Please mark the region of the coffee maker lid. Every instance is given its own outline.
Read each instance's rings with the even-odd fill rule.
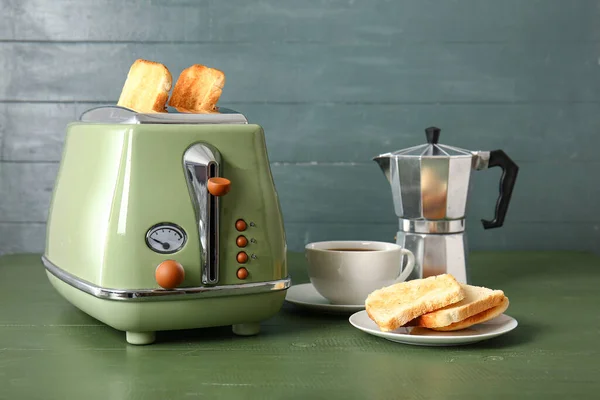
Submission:
[[[390,153],[391,155],[399,157],[457,157],[466,156],[470,157],[474,155],[471,151],[447,145],[442,145],[438,143],[441,129],[434,127],[430,127],[425,130],[427,140],[426,144],[415,146]]]
[[[121,124],[247,124],[248,122],[244,115],[236,111],[224,108],[219,108],[218,112],[201,114],[184,113],[180,113],[173,109],[165,113],[139,113],[133,110],[119,106],[102,106],[90,109],[82,113],[79,119],[81,122],[94,123]]]

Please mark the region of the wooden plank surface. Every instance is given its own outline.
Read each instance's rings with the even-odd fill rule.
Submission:
[[[491,231],[483,231],[479,222],[481,218],[492,219],[498,190],[499,170],[473,172],[472,194],[467,212],[469,245],[474,249],[578,249],[595,251],[600,237],[600,221],[586,210],[593,210],[600,194],[598,185],[590,185],[582,177],[589,175],[590,164],[575,162],[566,163],[540,162],[523,164],[504,227]],[[345,165],[329,164],[303,165],[274,163],[272,169],[284,216],[289,248],[300,251],[309,241],[352,238],[391,241],[397,229],[389,185],[375,164],[351,164]],[[0,165],[0,193],[9,193],[0,204],[0,246],[2,252],[19,251],[18,242],[22,243],[20,250],[39,251],[43,249],[44,226],[58,164],[41,162],[35,163],[5,162]],[[554,185],[560,180],[564,185]]]
[[[500,229],[484,230],[477,219],[472,218],[467,224],[467,234],[469,250],[563,250],[596,251],[600,242],[600,225],[596,222],[583,223],[571,222],[529,222],[509,221]],[[345,222],[285,222],[288,249],[295,251],[302,251],[307,243],[332,240],[369,240],[393,242],[399,226],[393,222],[386,223],[358,223],[350,220]],[[0,254],[13,254],[26,252],[39,253],[44,251],[46,228],[45,222],[0,222]]]
[[[248,3],[243,1],[91,0],[0,0],[0,234],[0,252],[42,248],[43,226],[51,188],[62,149],[65,125],[86,108],[116,101],[131,62],[139,57],[165,62],[176,78],[180,70],[197,61],[222,68],[228,76],[221,104],[237,109],[265,127],[269,152],[282,200],[291,245],[301,250],[304,238],[317,231],[342,236],[367,232],[374,237],[395,222],[385,181],[369,159],[379,153],[423,142],[423,128],[434,124],[442,127],[442,142],[473,150],[503,149],[523,167],[507,223],[515,224],[471,240],[473,247],[498,245],[504,248],[567,246],[596,250],[597,222],[593,212],[598,186],[596,149],[600,144],[598,57],[600,7],[598,0],[579,0],[566,6],[563,0],[485,0],[423,1],[269,0]],[[492,212],[497,172],[477,173],[469,217],[475,222]],[[569,231],[568,239],[547,233]],[[330,196],[325,201],[318,197],[324,190]],[[370,217],[364,212],[369,206],[375,209]]]
[[[599,302],[600,258],[588,254],[573,252],[475,253],[471,259],[473,284],[503,289],[512,302],[507,313],[519,320],[519,326],[508,334],[495,339],[464,347],[431,348],[401,345],[368,335],[352,327],[346,317],[303,311],[287,303],[280,313],[263,324],[261,334],[255,337],[234,337],[228,327],[159,333],[157,342],[151,346],[137,347],[126,345],[123,334],[101,324],[71,306],[57,294],[48,282],[37,254],[0,257],[0,352],[0,399],[30,398],[59,399],[84,397],[90,399],[247,398],[292,399],[321,398],[366,399],[397,399],[400,392],[408,399],[451,398],[476,399],[483,393],[490,399],[529,398],[562,399],[566,397],[593,398],[599,389],[600,353],[596,343],[600,320],[581,316],[594,314],[594,307]],[[290,254],[290,267],[295,284],[307,281],[304,259],[301,254]],[[561,315],[561,323],[556,323],[556,315]]]
[[[58,170],[58,163],[5,163],[0,164],[0,191],[3,195],[3,200],[0,204],[0,221],[7,222],[46,222],[47,212],[50,202],[52,191]]]
[[[391,191],[388,183],[376,164],[349,165],[274,165],[272,169],[284,212],[289,216],[285,221],[296,222],[341,222],[349,220],[360,222],[384,222],[395,221]],[[597,218],[581,211],[594,209],[600,190],[600,186],[588,184],[587,180],[579,178],[600,167],[598,163],[591,164],[572,162],[539,162],[535,163],[522,163],[517,185],[513,194],[507,220],[527,222],[600,222]],[[483,218],[492,219],[498,193],[500,169],[472,172],[472,191],[469,200],[467,216],[477,219]],[[568,190],[557,182],[565,182]],[[317,193],[313,188],[319,188]],[[574,198],[573,193],[579,194]]]
[[[441,142],[471,150],[490,150],[502,148],[517,162],[564,160],[583,162],[597,160],[596,147],[585,144],[596,143],[600,129],[597,103],[563,103],[553,104],[406,104],[402,105],[346,104],[316,105],[312,104],[290,105],[277,103],[261,104],[229,103],[225,105],[244,113],[250,121],[264,126],[270,162],[293,163],[327,162],[332,163],[370,163],[371,158],[381,153],[425,143],[424,129],[432,124],[442,128]],[[0,136],[4,135],[4,145],[0,159],[10,161],[25,161],[48,162],[60,160],[66,125],[78,118],[83,111],[99,104],[55,103],[0,103]]]
[[[46,222],[0,222],[0,255],[9,254],[26,253],[35,252],[40,253],[44,251],[45,246],[46,226]]]
[[[1,146],[0,160],[26,162],[24,161],[45,162],[55,162],[60,161],[65,135],[66,127],[68,123],[76,120],[79,116],[78,105],[55,103],[49,104],[15,103],[0,104],[0,130]]]
[[[272,171],[286,222],[319,223],[329,222],[336,223],[350,221],[361,223],[392,223],[396,221],[389,185],[378,166],[373,164],[338,165],[334,164],[317,165],[272,165]],[[586,180],[573,178],[586,175],[591,167],[587,164],[574,162],[570,163],[526,163],[520,172],[518,185],[515,189],[506,222],[551,222],[600,223],[597,216],[582,212],[582,210],[592,210],[600,197],[600,186],[588,185]],[[13,222],[45,222],[51,194],[58,168],[58,163],[3,163],[1,171],[1,192],[11,194],[0,206],[0,221]],[[482,218],[492,219],[498,194],[499,169],[473,172],[472,194],[469,200],[467,216],[477,221]],[[568,189],[553,182],[569,182]],[[591,168],[600,168],[600,164],[594,163]],[[577,193],[576,203],[572,196]]]
[[[0,100],[73,101],[92,101],[115,102],[119,95],[129,67],[134,60],[141,57],[166,63],[174,76],[190,65],[200,61],[226,71],[228,78],[220,101],[307,103],[339,102],[350,103],[525,102],[600,101],[600,80],[596,79],[598,67],[597,44],[516,43],[511,45],[491,43],[400,43],[389,45],[271,44],[178,44],[46,43],[22,43],[0,42],[0,58],[11,79],[0,80]]]
[[[267,42],[392,43],[405,41],[519,42],[523,41],[574,42],[600,40],[600,29],[597,22],[600,13],[597,0],[578,0],[565,5],[564,0],[505,0],[500,2],[475,0],[446,1],[424,0],[335,1],[309,0],[300,2],[292,0],[251,2],[200,0],[130,0],[125,3],[117,0],[56,0],[52,2],[41,0],[1,0],[0,6],[0,40],[70,41],[231,42]]]
[[[531,222],[509,221],[500,229],[484,230],[478,218],[471,218],[467,223],[466,234],[469,250],[485,251],[502,250],[541,250],[545,251],[562,250],[595,251],[600,243],[600,224],[596,222],[583,223],[565,222]],[[305,244],[313,242],[335,240],[374,240],[386,242],[394,242],[394,238],[398,229],[398,224],[392,222],[388,223],[358,223],[351,221],[335,223],[330,222],[314,223],[286,222],[288,247],[294,251],[303,251]],[[36,248],[37,252],[44,249]]]

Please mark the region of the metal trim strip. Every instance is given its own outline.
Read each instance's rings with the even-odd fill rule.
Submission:
[[[139,113],[133,110],[119,106],[113,106],[112,105],[95,107],[84,111],[80,116],[79,121],[85,123],[129,124],[248,124],[247,118],[242,114],[234,110],[220,107],[218,112],[212,113],[180,113],[173,109],[165,113]]]
[[[443,234],[464,232],[465,228],[465,219],[449,220],[438,220],[440,221],[425,220],[407,219],[399,218],[399,229],[404,232],[411,233],[436,234]]]
[[[274,292],[288,289],[291,285],[291,277],[289,276],[283,279],[270,281],[241,284],[184,288],[168,290],[164,289],[133,289],[129,290],[123,289],[104,288],[76,277],[55,265],[44,256],[42,256],[42,261],[47,271],[63,282],[71,286],[95,297],[102,299],[121,301],[148,301],[171,300],[184,300],[202,298],[233,296]]]

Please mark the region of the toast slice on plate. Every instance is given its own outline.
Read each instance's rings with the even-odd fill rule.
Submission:
[[[168,104],[172,107],[176,108],[179,112],[190,113],[211,113],[217,110],[217,103],[221,95],[225,82],[225,75],[222,71],[199,64],[195,64],[183,70],[179,76]]]
[[[172,77],[167,67],[160,63],[139,59],[134,62],[130,68],[119,99],[117,105],[131,109],[140,113],[153,113],[166,112],[166,104],[172,84]]]
[[[463,320],[453,323],[447,326],[441,327],[429,328],[436,331],[455,331],[467,328],[473,325],[482,323],[490,320],[500,315],[505,312],[509,305],[509,301],[508,297],[503,297],[503,298],[499,305],[490,308],[479,313],[469,317]]]
[[[458,302],[426,314],[422,315],[416,319],[414,325],[427,328],[434,328],[445,327],[450,325],[467,319],[470,317],[501,304],[505,298],[503,290],[493,290],[488,288],[469,285],[460,283],[465,293],[465,298]]]
[[[465,298],[465,291],[451,274],[443,274],[426,278],[398,283],[376,290],[369,295],[365,302],[365,308],[368,315],[379,327],[381,331],[393,331],[422,315],[458,302]]]

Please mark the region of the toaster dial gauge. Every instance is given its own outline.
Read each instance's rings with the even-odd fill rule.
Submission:
[[[187,238],[185,231],[180,227],[174,224],[168,223],[160,223],[150,228],[146,235],[146,242],[149,248],[156,252],[164,254],[168,254],[176,252],[182,248],[185,245]]]

